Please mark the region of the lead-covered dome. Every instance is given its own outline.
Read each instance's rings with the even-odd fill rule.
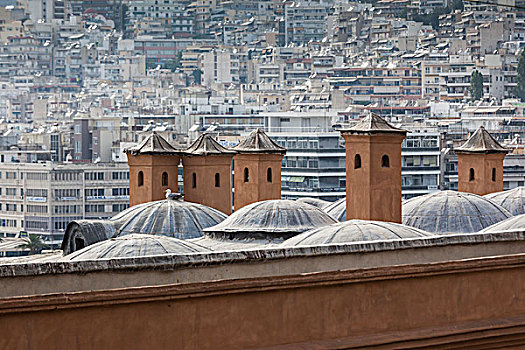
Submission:
[[[494,193],[488,194],[483,197],[490,199],[493,202],[501,206],[507,210],[513,215],[525,214],[525,186],[521,186],[510,190]]]
[[[224,220],[227,216],[223,213],[217,210],[201,204],[172,199],[156,201],[140,204],[129,208],[113,217],[111,220],[116,225],[116,232],[112,237],[134,234],[149,234],[169,236],[180,239],[189,239],[203,236],[202,230],[209,227],[216,225]]]
[[[341,199],[340,199],[325,207],[323,210],[324,211],[331,216],[337,220],[341,222],[346,221],[347,217],[346,216],[346,197]]]
[[[133,257],[152,256],[156,255],[175,254],[188,254],[206,252],[210,252],[211,250],[197,244],[187,241],[165,236],[141,234],[133,234],[125,236],[114,238],[99,242],[66,256],[63,260],[73,261]]]
[[[66,255],[95,243],[109,238],[134,234],[151,234],[168,236],[180,239],[189,239],[203,236],[203,229],[216,225],[225,219],[226,215],[219,211],[201,204],[172,199],[166,199],[158,201],[149,202],[130,207],[108,220],[81,220],[71,222],[66,229],[62,245],[62,249]]]
[[[514,216],[502,221],[488,227],[481,231],[481,233],[494,233],[506,231],[525,231],[525,213],[520,215]]]
[[[248,205],[238,210],[221,223],[213,227],[203,230],[208,237],[220,238],[242,239],[246,238],[255,239],[287,238],[310,229],[321,227],[336,223],[336,220],[321,210],[313,206],[308,204],[290,200],[266,200]]]
[[[448,233],[470,233],[477,232],[489,226],[506,219],[511,216],[509,212],[500,206],[483,197],[470,193],[451,191],[448,190],[435,192],[412,198],[403,203],[403,224],[418,228],[431,233],[447,234]]]
[[[380,221],[354,220],[350,220],[332,225],[317,229],[313,229],[293,237],[283,242],[283,246],[317,245],[322,244],[337,244],[361,242],[396,240],[414,238],[429,237],[431,234],[422,230],[412,227],[400,224]]]
[[[309,204],[321,209],[322,209],[331,204],[330,202],[321,199],[309,197],[304,197],[296,200],[298,202]]]

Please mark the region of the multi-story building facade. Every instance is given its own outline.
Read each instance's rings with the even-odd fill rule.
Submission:
[[[436,131],[418,130],[414,130],[409,132],[402,144],[402,192],[403,198],[410,198],[439,190],[441,176],[440,159],[441,140],[440,133]]]
[[[345,152],[344,143],[338,131],[325,132],[300,132],[272,133],[268,134],[281,146],[287,148],[287,152],[282,162],[281,178],[282,190],[282,197],[286,199],[295,199],[303,197],[313,197],[330,201],[334,201],[345,196],[346,192]]]
[[[332,11],[334,1],[326,0],[304,0],[300,1],[287,2],[284,9],[285,35],[285,43],[306,44],[312,41],[321,41],[327,34],[327,17]]]
[[[127,208],[129,204],[129,171],[126,163],[98,164],[76,164],[43,162],[34,164],[28,163],[0,163],[0,237],[13,237],[18,236],[22,233],[37,234],[42,236],[45,242],[53,248],[59,248],[65,228],[70,221],[87,218],[98,219],[108,218]]]
[[[345,90],[345,97],[354,104],[361,104],[365,105],[370,103],[377,102],[384,104],[402,100],[414,100],[421,97],[421,73],[419,65],[417,67],[406,65],[385,64],[377,66],[340,68],[335,68],[331,73],[329,77],[330,84],[336,88]]]

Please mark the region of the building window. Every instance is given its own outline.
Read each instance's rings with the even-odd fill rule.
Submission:
[[[267,170],[267,181],[268,183],[272,183],[272,170],[273,169],[269,168]]]
[[[215,173],[215,187],[220,187],[220,175],[219,173]]]
[[[492,181],[495,182],[496,180],[496,168],[492,168]]]
[[[167,172],[163,172],[162,175],[162,186],[168,186],[168,176]]]
[[[382,157],[381,164],[383,168],[389,168],[390,166],[389,158],[388,155],[383,155]]]
[[[139,171],[138,176],[138,186],[140,187],[144,185],[144,175],[142,171]]]
[[[196,181],[197,183],[196,173],[192,173],[192,188],[196,188]]]
[[[249,170],[248,168],[244,168],[244,182],[249,182]]]
[[[470,168],[469,173],[469,181],[474,181],[475,177],[475,172],[473,168]]]
[[[354,158],[354,169],[358,169],[361,168],[361,158],[359,154],[356,154]]]

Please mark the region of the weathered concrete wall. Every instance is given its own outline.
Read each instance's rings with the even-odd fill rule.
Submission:
[[[382,267],[362,270],[334,271],[322,273],[206,282],[187,285],[174,285],[62,294],[0,300],[0,326],[4,335],[0,339],[0,349],[119,349],[124,348],[143,349],[243,349],[268,347],[280,345],[284,348],[320,349],[369,347],[376,349],[409,348],[420,349],[425,346],[469,349],[494,348],[525,343],[525,256],[518,255],[432,264]]]
[[[242,278],[260,278],[353,269],[372,268],[399,265],[422,264],[482,257],[515,254],[525,252],[525,232],[483,235],[474,234],[385,242],[378,242],[312,247],[278,248],[205,254],[178,255],[91,261],[73,261],[30,264],[0,265],[0,275],[1,281],[0,298],[12,297],[26,295],[113,289],[129,287],[157,286],[171,284],[183,284]]]
[[[130,206],[157,200],[165,199],[165,191],[169,188],[174,192],[178,192],[178,166],[180,162],[179,156],[175,155],[144,155],[134,156],[128,153],[128,162],[130,169]],[[168,176],[168,183],[165,187],[162,182],[162,175],[165,171]],[[141,170],[143,173],[143,185],[139,187],[138,179],[138,175]]]
[[[491,193],[503,191],[503,161],[505,157],[505,154],[458,154],[458,191],[472,193],[480,195],[485,195]],[[474,179],[470,180],[470,169],[474,169]],[[493,181],[493,169],[495,169],[495,177]]]
[[[355,135],[342,133],[346,144],[346,176],[347,220],[354,219],[375,220],[401,223],[402,219],[401,170],[401,144],[405,135],[393,134]],[[387,156],[389,161],[388,168],[382,165],[382,156]],[[361,163],[360,167],[356,165],[356,154],[360,157]]]
[[[238,154],[234,156],[234,206],[235,210],[239,209],[249,204],[264,200],[281,199],[281,162],[284,155],[278,154]],[[245,168],[248,169],[248,181],[245,181]],[[268,181],[268,169],[271,169],[271,181]]]
[[[185,201],[203,204],[221,211],[228,215],[231,214],[231,198],[232,194],[231,187],[231,166],[233,155],[227,155],[189,156],[182,156],[183,167],[184,197]],[[217,187],[215,177],[217,173],[220,179]],[[196,184],[193,183],[193,173],[196,177]]]

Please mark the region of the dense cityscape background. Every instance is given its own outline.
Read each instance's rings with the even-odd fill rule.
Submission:
[[[525,185],[524,119],[525,95],[525,9],[523,0],[506,0],[503,7],[470,1],[424,0],[386,0],[363,2],[336,0],[276,1],[272,0],[221,1],[217,0],[180,1],[166,0],[119,1],[115,0],[22,0],[1,2],[0,19],[0,237],[18,237],[32,233],[41,235],[51,247],[59,247],[66,224],[75,219],[108,219],[129,206],[129,173],[123,149],[141,141],[154,130],[177,147],[186,147],[203,132],[212,133],[223,145],[233,146],[253,128],[262,128],[280,145],[289,149],[282,163],[282,197],[292,199],[312,197],[334,202],[345,196],[345,149],[339,130],[373,112],[410,131],[402,146],[402,187],[404,199],[442,189],[457,189],[457,158],[453,150],[482,124],[498,141],[512,150],[504,162],[504,190]]]

